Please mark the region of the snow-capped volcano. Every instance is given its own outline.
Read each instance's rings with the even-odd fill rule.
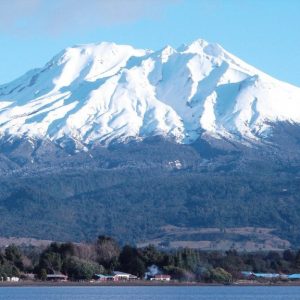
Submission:
[[[191,143],[201,136],[225,137],[231,139],[243,141],[256,141],[272,133],[272,124],[281,121],[300,123],[300,88],[277,80],[245,63],[216,44],[211,44],[203,40],[198,40],[189,45],[174,49],[168,46],[158,51],[135,49],[130,46],[105,43],[84,45],[68,48],[57,55],[42,68],[32,70],[13,82],[0,86],[0,135],[48,139],[59,142],[68,137],[86,145],[96,142],[107,143],[115,139],[122,141],[132,137],[137,139],[157,135],[162,135],[182,143]]]

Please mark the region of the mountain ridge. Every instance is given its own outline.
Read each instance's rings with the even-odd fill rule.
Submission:
[[[38,139],[49,139],[63,145],[64,140],[72,138],[77,149],[88,149],[92,143],[108,144],[115,140],[123,142],[129,139],[142,139],[157,135],[161,135],[184,144],[192,143],[201,137],[208,136],[219,139],[225,138],[249,145],[259,142],[272,134],[272,127],[278,120],[300,124],[300,88],[279,81],[249,65],[228,52],[218,45],[199,39],[189,45],[174,49],[170,45],[158,51],[135,49],[130,46],[104,42],[99,44],[80,45],[68,48],[59,53],[42,68],[30,71],[11,83],[0,86],[0,134]]]

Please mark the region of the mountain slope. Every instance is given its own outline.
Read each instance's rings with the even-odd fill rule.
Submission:
[[[199,40],[189,45],[174,49],[168,46],[156,52],[108,43],[72,47],[61,52],[40,69],[32,70],[11,83],[0,86],[0,236],[32,237],[56,240],[83,240],[94,239],[100,234],[112,235],[123,242],[145,243],[149,241],[166,245],[209,245],[210,248],[236,245],[237,249],[280,249],[300,245],[300,93],[298,88],[277,80],[243,62],[218,45]]]
[[[300,123],[300,88],[281,82],[248,65],[216,44],[210,44],[203,40],[198,40],[188,46],[182,46],[176,50],[169,46],[159,51],[141,50],[126,46],[106,43],[78,46],[68,48],[57,55],[41,69],[33,70],[11,83],[0,86],[0,136],[28,137],[35,139],[50,139],[61,145],[70,139],[74,141],[77,149],[97,143],[106,144],[114,140],[123,141],[131,138],[138,139],[156,135],[161,135],[182,143],[192,143],[200,137],[226,138],[244,143],[251,142],[258,142],[263,138],[272,134],[272,124],[281,121]]]
[[[87,152],[78,152],[71,156],[61,154],[62,150],[53,154],[47,146],[43,146],[47,151],[45,156],[36,154],[34,162],[1,174],[0,181],[0,236],[34,237],[42,239],[61,240],[92,240],[100,234],[112,235],[124,243],[144,243],[151,241],[172,245],[195,242],[214,245],[224,242],[225,248],[237,247],[242,250],[248,248],[250,242],[256,245],[256,249],[285,249],[289,244],[298,248],[300,244],[300,156],[292,160],[282,159],[274,153],[264,151],[260,149],[250,149],[248,153],[241,151],[217,151],[207,146],[206,152],[203,145],[183,145],[169,142],[163,139],[147,139],[142,142],[137,142],[94,148]],[[246,228],[251,226],[252,236],[230,233],[234,227],[238,233]],[[268,237],[259,236],[260,232],[271,231],[275,238],[271,243]],[[178,230],[178,234],[167,233],[166,228],[174,225]],[[14,148],[24,154],[24,144],[21,149]],[[16,161],[20,164],[20,158]]]

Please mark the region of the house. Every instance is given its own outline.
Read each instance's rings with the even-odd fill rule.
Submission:
[[[242,271],[244,272],[241,272],[242,277],[249,280],[260,279],[287,279],[288,277],[288,276],[284,274],[274,273],[257,273],[246,271]]]
[[[289,280],[300,280],[300,274],[291,274],[287,276]]]
[[[160,281],[169,281],[171,280],[171,276],[169,275],[159,274],[155,274],[157,275],[153,275],[155,276],[153,277],[149,280]]]
[[[15,276],[11,276],[13,277],[8,277],[7,276],[6,281],[11,282],[19,282],[20,278]]]
[[[68,280],[68,276],[61,274],[48,274],[46,278],[46,280],[51,281],[66,281]]]
[[[93,276],[93,280],[94,279],[98,281],[103,281],[101,282],[105,281],[108,281],[108,278],[109,276],[101,274],[96,274]]]
[[[32,280],[30,281],[35,280],[36,276],[36,274],[32,273],[25,273],[22,275],[22,279],[25,280]]]
[[[242,278],[249,280],[254,280],[256,277],[253,272],[246,271],[242,271],[241,274]]]
[[[95,274],[94,277],[95,280],[104,282],[105,281],[123,281],[136,280],[139,278],[136,276],[131,274],[118,271],[116,271],[111,275]]]
[[[136,280],[139,278],[136,276],[131,274],[118,271],[115,271],[114,273],[113,271],[114,281],[134,280]]]
[[[243,278],[248,279],[254,280],[255,279],[272,279],[291,280],[300,280],[300,274],[294,273],[296,274],[285,275],[287,274],[271,273],[257,273],[245,271],[244,270],[241,274]]]
[[[274,273],[252,273],[254,274],[256,278],[272,279],[280,278],[280,274]]]
[[[116,281],[116,279],[114,275],[107,275],[99,274],[95,274],[93,277],[94,280],[103,282],[110,281]]]

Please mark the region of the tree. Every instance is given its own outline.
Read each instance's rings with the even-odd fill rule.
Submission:
[[[296,268],[300,270],[300,249],[297,253],[295,260],[295,264]]]
[[[9,261],[13,263],[19,270],[23,270],[23,267],[22,254],[20,250],[16,245],[12,244],[13,245],[9,245],[5,250],[5,258]]]
[[[119,255],[120,255],[120,248],[117,242],[112,238],[105,236],[99,236],[97,241],[96,244],[97,262],[101,265],[110,270],[112,270],[116,267]]]
[[[68,258],[64,265],[64,271],[69,277],[70,278],[74,280],[88,280],[92,279],[93,276],[98,273],[102,273],[105,271],[103,267],[98,265],[97,263],[88,261],[75,257],[72,257]]]
[[[210,276],[212,280],[213,281],[221,283],[231,283],[232,281],[232,275],[223,269],[218,267],[219,268],[211,269],[210,272]]]
[[[293,262],[295,258],[295,253],[289,249],[288,249],[284,251],[283,254],[283,259],[290,262]]]
[[[41,254],[39,259],[39,263],[37,267],[37,273],[40,274],[42,269],[46,270],[47,273],[52,273],[61,272],[65,261],[75,253],[75,248],[73,244],[71,243],[64,243],[60,244],[55,242],[56,243],[51,243]]]
[[[11,262],[7,261],[6,261],[1,265],[0,266],[0,274],[3,274],[0,276],[4,277],[19,276],[20,276],[20,272],[18,268],[14,266]]]
[[[58,253],[52,252],[45,252],[47,253],[43,253],[40,258],[39,267],[40,269],[44,269],[48,272],[46,273],[51,273],[60,272],[62,268],[62,261],[61,257]]]
[[[121,270],[135,275],[139,277],[143,277],[146,271],[146,267],[144,262],[140,256],[137,249],[128,245],[127,245],[125,246],[124,246],[121,253],[120,254],[119,259]]]
[[[38,270],[37,275],[37,277],[41,279],[43,281],[45,281],[47,278],[47,273],[46,269],[42,268],[43,269]]]
[[[161,265],[163,258],[163,257],[162,253],[157,250],[154,245],[150,245],[142,249],[142,255],[146,265],[149,266],[154,264],[155,265]]]

